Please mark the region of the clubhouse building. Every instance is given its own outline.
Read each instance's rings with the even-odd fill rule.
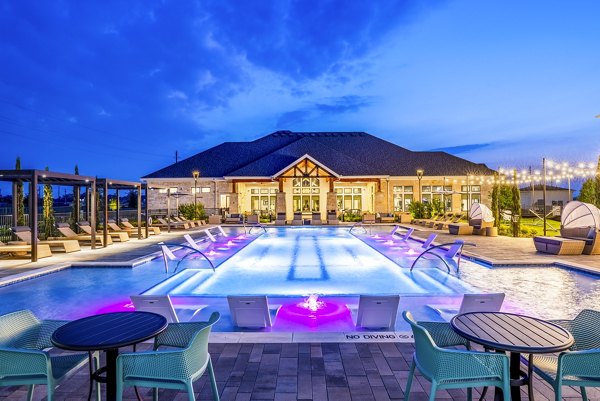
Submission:
[[[183,203],[201,202],[207,209],[224,209],[229,213],[273,214],[285,212],[288,220],[292,220],[294,212],[310,213],[320,212],[324,221],[328,211],[351,213],[371,213],[389,214],[407,211],[411,202],[420,199],[424,202],[441,201],[447,211],[466,211],[473,202],[489,203],[491,188],[489,181],[494,172],[483,164],[477,164],[444,152],[415,152],[363,132],[302,132],[278,131],[249,142],[226,142],[142,177],[148,184],[162,189],[149,192],[149,202],[155,208],[167,209],[167,195],[175,196]]]

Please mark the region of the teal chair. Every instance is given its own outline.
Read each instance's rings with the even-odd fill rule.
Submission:
[[[537,374],[551,385],[555,392],[555,400],[562,401],[562,386],[578,386],[581,390],[582,400],[587,401],[586,387],[600,387],[600,311],[590,310],[583,310],[572,320],[557,320],[551,321],[569,331],[573,336],[575,341],[570,351],[561,352],[558,356],[554,355],[533,355],[533,368]]]
[[[158,400],[158,388],[174,389],[187,391],[189,400],[195,401],[193,383],[208,369],[214,401],[219,401],[219,395],[213,368],[208,350],[208,341],[211,328],[220,318],[219,312],[213,312],[208,322],[170,323],[167,329],[156,337],[153,351],[130,353],[123,353],[118,356],[116,372],[117,380],[117,401],[121,401],[123,390],[127,386],[153,387],[153,400]],[[171,347],[169,349],[157,350],[163,346]]]
[[[28,400],[31,401],[33,397],[34,385],[38,384],[47,385],[47,400],[52,401],[54,397],[54,391],[57,385],[65,379],[69,377],[77,370],[86,364],[88,357],[87,353],[66,354],[55,356],[50,356],[47,350],[53,346],[50,339],[53,331],[68,322],[55,320],[39,320],[30,310],[21,310],[0,316],[0,386],[11,386],[28,385]],[[98,365],[98,354],[94,352],[91,363],[95,364],[96,370]]]
[[[410,312],[404,310],[403,317],[411,326],[415,342],[415,349],[405,391],[405,401],[409,400],[410,391],[416,367],[427,380],[431,382],[431,389],[429,400],[434,401],[437,390],[467,388],[467,400],[472,401],[472,387],[479,387],[494,386],[502,388],[504,395],[504,401],[510,401],[509,358],[503,354],[441,348],[436,345],[428,331],[414,320]]]

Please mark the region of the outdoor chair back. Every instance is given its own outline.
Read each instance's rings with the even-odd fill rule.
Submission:
[[[415,349],[405,391],[405,401],[409,400],[411,387],[415,369],[419,369],[425,379],[431,382],[429,401],[434,401],[437,390],[467,388],[467,400],[472,401],[472,387],[479,387],[494,386],[502,388],[504,396],[504,401],[510,401],[509,358],[504,354],[458,350],[454,349],[444,349],[437,346],[427,330],[414,320],[410,312],[404,310],[403,317],[411,326],[415,342]]]
[[[218,321],[220,316],[218,312],[214,312],[207,322],[187,323],[171,323],[166,330],[158,335],[155,340],[155,351],[121,353],[118,357],[116,370],[117,386],[117,400],[121,401],[124,388],[134,386],[149,387],[153,388],[154,400],[158,400],[158,388],[162,388],[187,391],[189,400],[195,400],[193,382],[197,380],[208,370],[209,378],[211,385],[213,400],[219,401],[219,394],[210,355],[208,351],[208,341],[212,326]],[[167,346],[172,348],[164,350],[157,350],[162,346]]]
[[[554,388],[556,401],[562,401],[562,386],[579,386],[583,400],[587,400],[586,387],[600,387],[600,330],[600,311],[584,309],[573,320],[555,320],[551,322],[561,326],[572,334],[575,341],[570,351],[561,352],[558,356],[552,355],[533,355],[533,368],[539,376],[549,383]]]
[[[382,296],[360,295],[356,322],[356,326],[368,328],[384,328],[393,330],[395,327],[400,297],[399,295]]]
[[[54,392],[57,385],[63,380],[70,376],[88,361],[88,353],[82,353],[51,356],[46,350],[52,347],[51,338],[52,333],[67,321],[45,320],[39,320],[30,310],[21,310],[0,316],[0,386],[13,386],[28,385],[28,400],[32,401],[33,397],[34,385],[38,384],[47,385],[47,400],[52,401],[54,397]],[[92,357],[96,370],[98,367],[98,353],[93,353]],[[96,393],[98,401],[100,392],[98,384]]]
[[[267,296],[228,296],[227,298],[233,323],[238,327],[253,328],[258,328],[271,327],[272,325],[269,308]]]

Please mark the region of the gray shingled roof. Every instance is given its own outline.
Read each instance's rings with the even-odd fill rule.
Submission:
[[[418,168],[424,169],[426,175],[436,176],[473,174],[478,175],[494,173],[485,164],[476,164],[443,152],[414,152],[363,132],[302,132],[278,131],[251,142],[226,142],[147,175],[142,178],[169,178],[190,177],[193,170],[198,169],[203,177],[238,177],[242,176],[255,177],[270,177],[300,158],[307,154],[330,169],[342,176],[379,175],[402,176],[412,176]]]

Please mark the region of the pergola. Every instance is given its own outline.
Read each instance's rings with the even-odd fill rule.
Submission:
[[[96,191],[96,178],[92,177],[41,170],[0,170],[0,181],[12,182],[12,209],[13,225],[17,220],[17,184],[29,183],[29,213],[30,215],[29,224],[31,231],[31,262],[37,261],[38,225],[38,207],[37,203],[38,195],[38,185],[52,185],[71,186],[77,188],[84,187],[87,189],[91,188],[91,203],[90,224],[92,228],[91,239],[91,248],[95,248],[96,223],[95,220],[95,203],[94,199]],[[76,196],[74,208],[75,207],[79,216],[79,200]]]
[[[138,239],[142,239],[141,210],[141,194],[142,184],[138,182],[115,180],[107,178],[98,178],[96,181],[97,190],[102,189],[104,209],[103,214],[104,227],[103,234],[104,247],[107,247],[108,235],[108,227],[107,225],[109,208],[108,203],[108,190],[112,189],[116,190],[117,203],[116,214],[116,221],[119,222],[119,190],[137,190],[137,195],[138,199],[137,204],[137,217]],[[146,230],[146,234],[144,238],[147,238],[148,234],[148,230]]]

